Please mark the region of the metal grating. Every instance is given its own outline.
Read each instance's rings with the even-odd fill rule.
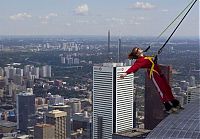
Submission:
[[[185,109],[179,112],[179,114],[172,114],[167,117],[162,121],[150,132],[146,138],[147,139],[189,139],[200,139],[200,99],[198,98],[197,100],[193,102],[186,105],[185,104]]]

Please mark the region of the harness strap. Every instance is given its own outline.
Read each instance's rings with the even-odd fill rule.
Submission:
[[[155,64],[153,60],[153,57],[152,57],[148,56],[150,57],[146,57],[143,59],[148,59],[152,64],[150,71],[150,80],[154,71],[156,73],[159,75],[158,70],[157,72],[154,68]]]

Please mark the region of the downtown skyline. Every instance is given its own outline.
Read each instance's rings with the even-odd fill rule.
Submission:
[[[169,1],[151,0],[108,0],[110,1],[103,0],[99,1],[85,0],[78,0],[74,1],[70,0],[45,0],[41,1],[37,0],[28,0],[30,1],[22,0],[2,0],[0,7],[0,25],[1,31],[0,35],[100,35],[107,36],[107,30],[111,30],[111,35],[118,36],[125,36],[129,35],[134,36],[156,36],[162,32],[173,20],[192,0],[167,0]],[[199,1],[198,1],[187,16],[175,34],[175,36],[192,36],[199,37]],[[179,22],[180,18],[164,35],[168,36]]]

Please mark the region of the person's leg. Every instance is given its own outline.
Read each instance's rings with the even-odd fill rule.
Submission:
[[[181,105],[179,101],[177,99],[173,99],[172,101],[171,99],[171,102],[173,106],[174,107],[180,109],[184,109]]]
[[[168,81],[165,81],[162,77],[161,78],[159,74],[155,73],[153,73],[152,80],[155,86],[156,87],[161,99],[163,102],[164,104],[164,102],[168,102],[174,99],[174,97],[172,93],[171,88],[167,82]]]
[[[169,100],[174,108],[183,109],[183,108],[180,104],[180,102],[176,99],[174,97],[172,93],[171,88],[168,83],[165,77],[166,76],[161,76],[163,84],[165,84],[166,90],[167,90],[166,94],[169,99]]]
[[[172,106],[169,102],[165,102],[163,103],[165,107],[165,110],[168,111],[172,108]]]
[[[171,113],[176,113],[178,109],[172,106],[169,102],[164,102],[166,103],[162,103],[164,104],[166,113],[170,114]]]
[[[163,80],[162,76],[161,78],[157,73],[154,73],[152,77],[152,80],[157,89],[157,90],[159,93],[161,99],[164,105],[165,109],[168,113],[175,112],[177,111],[176,107],[174,107],[173,103],[170,101],[175,99],[174,98],[174,97],[172,93],[171,88],[168,84],[167,81]]]

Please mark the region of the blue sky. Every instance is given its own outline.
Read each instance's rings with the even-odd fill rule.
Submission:
[[[186,6],[192,0],[1,0],[0,9],[0,35],[107,35],[107,31],[111,29],[111,35],[120,36],[132,35],[135,36],[157,36]],[[181,25],[176,34],[176,36],[199,36],[199,0]],[[164,35],[169,35],[175,25]]]

